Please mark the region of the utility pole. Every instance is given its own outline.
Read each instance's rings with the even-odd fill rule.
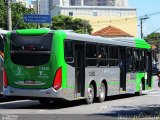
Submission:
[[[39,14],[39,0],[37,0],[37,14]],[[37,22],[37,30],[39,28],[39,24]]]
[[[143,21],[149,18],[148,16],[147,18],[147,14],[145,17],[140,18],[140,22],[141,30],[141,38],[143,38]]]
[[[11,1],[9,0],[7,0],[7,27],[9,31],[12,31],[12,24],[11,11]]]

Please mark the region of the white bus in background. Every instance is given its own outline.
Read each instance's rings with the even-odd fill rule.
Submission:
[[[0,27],[0,94],[2,94],[3,88],[3,62],[4,60],[3,61],[4,53],[4,43],[5,35],[10,31],[4,30],[3,31]]]

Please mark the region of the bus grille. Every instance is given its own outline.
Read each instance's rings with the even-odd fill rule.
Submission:
[[[20,53],[22,54],[11,54],[11,58],[12,62],[19,65],[30,66],[34,66],[46,64],[49,60],[50,59],[50,55],[48,54],[24,54]]]

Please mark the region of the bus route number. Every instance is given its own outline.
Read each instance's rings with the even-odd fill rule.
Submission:
[[[49,70],[49,67],[40,67],[39,69],[43,71],[45,71]]]
[[[91,72],[89,72],[89,76],[95,76],[95,71]]]

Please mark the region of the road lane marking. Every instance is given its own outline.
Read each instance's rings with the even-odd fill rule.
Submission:
[[[160,91],[154,91],[152,92],[151,93],[151,94],[160,93]]]
[[[152,94],[154,95],[146,95],[149,96],[153,96],[158,97],[156,96],[160,97],[160,95],[156,95]]]
[[[100,111],[102,109],[112,108],[113,107],[108,105],[106,106],[99,107]]]
[[[158,92],[156,93],[160,92],[160,90],[158,89],[155,89],[151,90],[146,90],[141,92],[144,93],[149,93]]]
[[[9,104],[15,103],[28,102],[33,100],[19,100],[17,101],[13,101],[0,103],[0,105]]]
[[[47,111],[45,110],[38,110],[41,112]]]

